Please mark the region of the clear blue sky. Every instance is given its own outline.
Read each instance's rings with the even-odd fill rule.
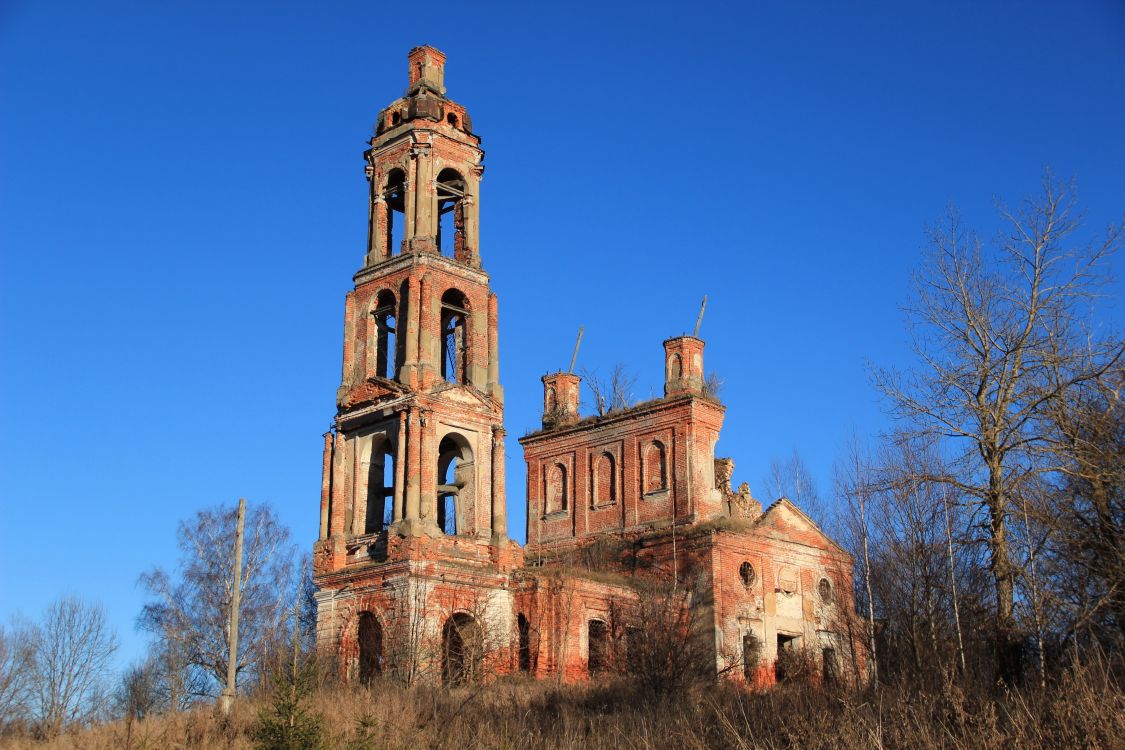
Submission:
[[[994,231],[993,198],[1017,199],[1036,190],[1044,165],[1077,179],[1092,227],[1102,227],[1125,211],[1125,6],[1112,2],[754,3],[225,3],[9,2],[0,6],[0,620],[16,610],[34,615],[59,592],[78,592],[105,603],[132,657],[142,642],[131,628],[143,598],[134,583],[142,569],[173,563],[175,524],[201,507],[239,497],[274,503],[304,550],[316,537],[322,442],[340,375],[343,299],[364,254],[366,196],[361,157],[376,112],[406,88],[406,51],[426,42],[446,51],[448,95],[468,106],[488,154],[482,201],[482,255],[501,302],[502,379],[506,385],[511,528],[522,539],[524,471],[516,438],[537,424],[541,373],[566,366],[578,325],[587,327],[580,365],[605,371],[623,360],[638,374],[638,398],[661,389],[662,339],[691,329],[701,296],[708,293],[706,365],[726,379],[727,422],[718,451],[737,460],[735,480],[759,489],[771,459],[799,449],[828,493],[833,461],[850,432],[869,437],[887,425],[864,365],[909,362],[900,309],[923,243],[923,229],[951,200],[988,233]],[[1115,286],[1106,315],[1122,320],[1121,286]]]

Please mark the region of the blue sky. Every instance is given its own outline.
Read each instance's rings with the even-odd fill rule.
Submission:
[[[579,324],[586,330],[579,366],[607,371],[619,360],[636,372],[638,399],[661,391],[663,338],[690,330],[705,293],[706,366],[723,376],[728,413],[719,452],[736,459],[735,480],[761,489],[770,461],[799,449],[826,495],[833,461],[850,434],[869,437],[888,426],[865,365],[910,363],[901,309],[924,243],[923,230],[952,201],[987,236],[996,231],[994,199],[1016,200],[1035,191],[1045,165],[1077,180],[1092,232],[1121,217],[1125,205],[1125,5],[1107,2],[472,4],[292,3],[8,2],[0,5],[0,617],[19,611],[33,616],[58,593],[75,592],[104,602],[125,643],[122,661],[139,654],[137,574],[155,564],[173,565],[175,524],[201,507],[245,497],[274,504],[304,550],[316,537],[322,434],[331,421],[340,371],[343,299],[364,254],[366,196],[361,157],[375,113],[406,88],[406,51],[426,42],[446,51],[448,95],[468,107],[487,153],[481,204],[482,258],[500,298],[502,378],[506,387],[511,528],[522,538],[524,473],[516,437],[537,425],[542,373],[566,366]],[[1124,318],[1119,283],[1103,308],[1110,323]]]

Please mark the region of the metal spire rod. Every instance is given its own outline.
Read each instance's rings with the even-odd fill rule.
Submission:
[[[704,295],[701,306],[693,334],[693,338],[698,338],[698,336],[707,303],[707,296]]]
[[[584,331],[584,326],[580,326],[574,350],[568,372],[572,374],[573,373],[577,358]]]

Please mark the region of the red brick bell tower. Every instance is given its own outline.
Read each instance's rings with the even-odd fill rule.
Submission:
[[[355,592],[383,584],[403,562],[446,559],[454,545],[459,562],[494,564],[503,550],[518,549],[507,541],[504,472],[503,392],[499,382],[496,297],[481,266],[478,214],[483,153],[466,109],[445,96],[443,53],[425,45],[409,52],[409,85],[405,94],[380,112],[364,159],[370,197],[367,250],[346,299],[342,380],[336,396],[337,412],[331,431],[325,435],[319,540],[315,546],[315,576],[326,606],[320,627],[334,630],[341,625],[340,591]]]

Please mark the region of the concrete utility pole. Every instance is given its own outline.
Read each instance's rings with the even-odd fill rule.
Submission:
[[[296,685],[298,672],[299,650],[299,608],[301,595],[300,584],[298,582],[298,588],[293,607],[293,627],[292,650],[292,683]]]
[[[240,498],[238,507],[234,557],[232,599],[229,623],[229,652],[226,685],[219,703],[224,714],[230,715],[236,695],[238,639],[238,628],[241,588],[241,576],[243,549],[243,538],[246,503],[245,498]]]

